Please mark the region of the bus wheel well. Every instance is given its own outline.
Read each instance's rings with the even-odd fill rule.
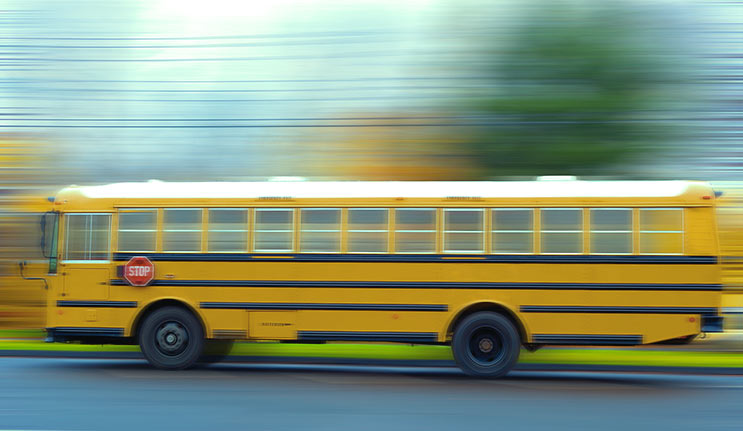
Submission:
[[[149,304],[139,312],[134,322],[131,334],[132,338],[136,339],[138,337],[140,328],[146,316],[161,308],[171,306],[182,308],[186,310],[195,316],[201,325],[205,335],[206,335],[206,327],[200,315],[188,304],[182,301],[174,299],[160,299]]]
[[[473,304],[459,311],[447,329],[447,337],[450,338],[460,321],[471,314],[478,312],[487,311],[499,313],[509,319],[517,329],[522,343],[525,343],[527,339],[526,334],[526,330],[523,324],[513,311],[506,307],[500,304],[489,302],[482,302],[480,303]]]

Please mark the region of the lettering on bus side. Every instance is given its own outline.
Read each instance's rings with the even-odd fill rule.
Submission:
[[[147,266],[132,266],[128,268],[127,275],[130,277],[145,277],[149,276],[151,272],[151,268]]]

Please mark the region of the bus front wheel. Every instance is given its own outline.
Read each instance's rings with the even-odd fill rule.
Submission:
[[[457,364],[462,371],[471,376],[489,378],[497,378],[505,375],[514,367],[519,357],[520,345],[520,338],[517,330],[512,322],[503,315],[493,312],[478,312],[464,318],[456,327],[453,335],[452,346],[453,355]]]
[[[193,366],[198,360],[202,353],[204,346],[204,336],[202,326],[196,317],[188,310],[178,307],[164,307],[155,311],[146,317],[139,331],[139,344],[142,352],[149,363],[158,368],[172,370],[185,369]]]

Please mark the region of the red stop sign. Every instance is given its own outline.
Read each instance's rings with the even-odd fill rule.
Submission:
[[[135,256],[130,259],[124,267],[123,277],[131,286],[147,286],[154,279],[154,265],[146,256]]]

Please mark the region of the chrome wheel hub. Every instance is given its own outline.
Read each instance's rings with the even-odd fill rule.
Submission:
[[[487,338],[480,340],[479,344],[479,348],[482,352],[487,353],[492,351],[494,346],[494,345],[493,341]]]
[[[158,349],[162,352],[169,355],[174,355],[179,353],[184,350],[188,343],[188,332],[179,322],[166,322],[160,326],[156,333],[156,340]]]

